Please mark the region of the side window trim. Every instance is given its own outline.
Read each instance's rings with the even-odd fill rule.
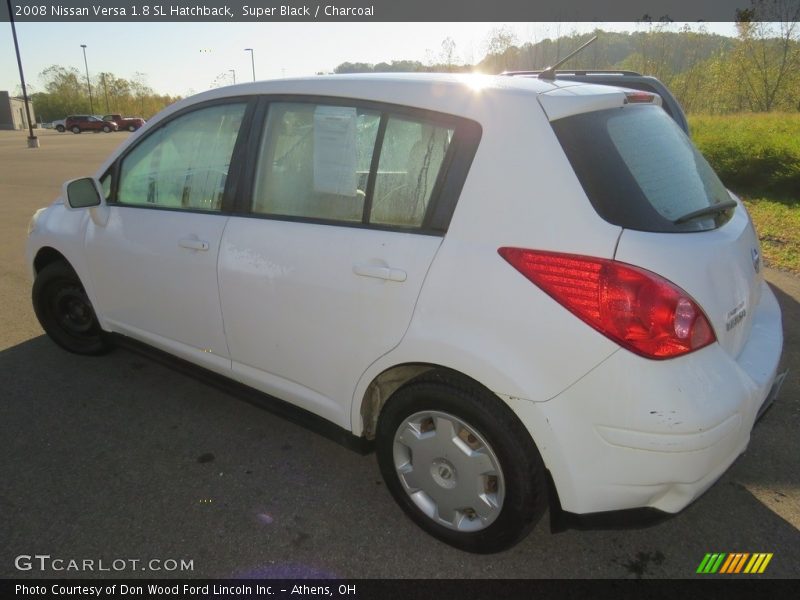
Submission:
[[[118,156],[107,172],[112,171],[112,183],[110,196],[107,200],[108,204],[119,207],[174,211],[211,214],[231,214],[235,209],[235,200],[237,188],[242,174],[242,162],[246,163],[246,149],[250,137],[259,137],[250,135],[255,121],[256,111],[260,97],[252,95],[230,97],[212,100],[192,105],[176,112],[127,148],[124,153]],[[136,148],[151,136],[156,134],[165,126],[179,118],[197,111],[216,106],[242,103],[246,105],[245,110],[231,157],[228,176],[226,180],[220,210],[189,209],[135,204],[123,204],[118,201],[118,195],[121,164]]]
[[[265,130],[266,120],[269,104],[267,97],[263,96],[257,96],[249,107],[245,120],[250,116],[249,127],[246,140],[234,150],[234,157],[240,159],[237,174],[239,178],[239,184],[234,191],[230,212],[239,216],[248,215],[251,211],[251,201],[255,187],[255,179],[257,167],[257,160],[247,160],[248,157],[258,157]],[[242,154],[236,155],[238,149]]]
[[[425,225],[436,231],[447,232],[459,198],[469,173],[482,136],[482,128],[477,122],[470,120],[464,120],[459,127],[455,128],[452,140],[442,168],[442,179],[437,183],[438,191],[437,202],[429,205],[425,220]]]
[[[270,105],[274,103],[304,103],[337,106],[350,106],[361,109],[381,112],[381,120],[371,163],[362,222],[357,222],[284,215],[257,213],[251,208],[258,165],[256,160],[249,161],[244,172],[245,180],[236,201],[234,214],[254,218],[372,229],[441,236],[445,235],[483,133],[479,123],[467,118],[422,108],[356,98],[300,94],[273,94],[261,96],[258,113],[252,124],[248,150],[248,156],[258,156],[265,131]],[[421,226],[415,227],[402,227],[368,222],[374,188],[386,124],[391,116],[406,117],[439,127],[452,127],[453,136],[439,171]]]
[[[365,191],[365,199],[361,223],[366,226],[370,226],[370,219],[373,202],[373,198],[384,140],[389,117],[388,112],[382,111],[381,115],[370,164],[370,171],[368,177],[367,189]]]

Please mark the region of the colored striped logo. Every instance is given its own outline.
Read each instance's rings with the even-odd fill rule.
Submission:
[[[707,553],[697,569],[696,573],[701,574],[737,574],[741,573],[748,574],[762,574],[773,557],[773,553]]]

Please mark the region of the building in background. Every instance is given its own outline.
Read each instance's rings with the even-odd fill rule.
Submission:
[[[0,130],[23,130],[28,128],[24,99],[20,97],[11,97],[7,91],[0,91]],[[33,103],[29,101],[31,117],[35,128],[36,122]]]

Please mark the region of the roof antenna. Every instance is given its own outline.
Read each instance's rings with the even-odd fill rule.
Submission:
[[[554,80],[556,75],[556,69],[563,64],[576,55],[596,40],[598,36],[596,35],[564,58],[559,61],[555,64],[544,69],[537,77],[540,79]]]

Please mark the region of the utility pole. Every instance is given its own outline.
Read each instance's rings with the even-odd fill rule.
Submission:
[[[92,94],[90,81],[89,76],[88,64],[86,56],[86,50],[87,46],[85,44],[81,44],[83,51],[86,72],[86,76],[89,95],[90,103],[90,113],[94,114]]]
[[[105,75],[104,71],[101,75],[104,91],[105,100],[106,108],[106,113],[110,113],[108,98],[107,88]]]
[[[29,132],[28,143],[28,148],[39,148],[39,143],[38,137],[34,135],[26,84],[24,77],[24,73],[19,48],[12,8],[10,0],[6,0],[7,2],[8,11],[12,32],[16,55],[19,72],[28,125]]]
[[[233,83],[235,86],[236,82],[236,76],[235,71],[234,69],[230,69],[229,71],[232,75],[233,79]]]
[[[254,50],[251,48],[247,48],[244,50],[250,52],[251,56],[252,74],[254,83],[256,81],[256,77],[254,63]]]

